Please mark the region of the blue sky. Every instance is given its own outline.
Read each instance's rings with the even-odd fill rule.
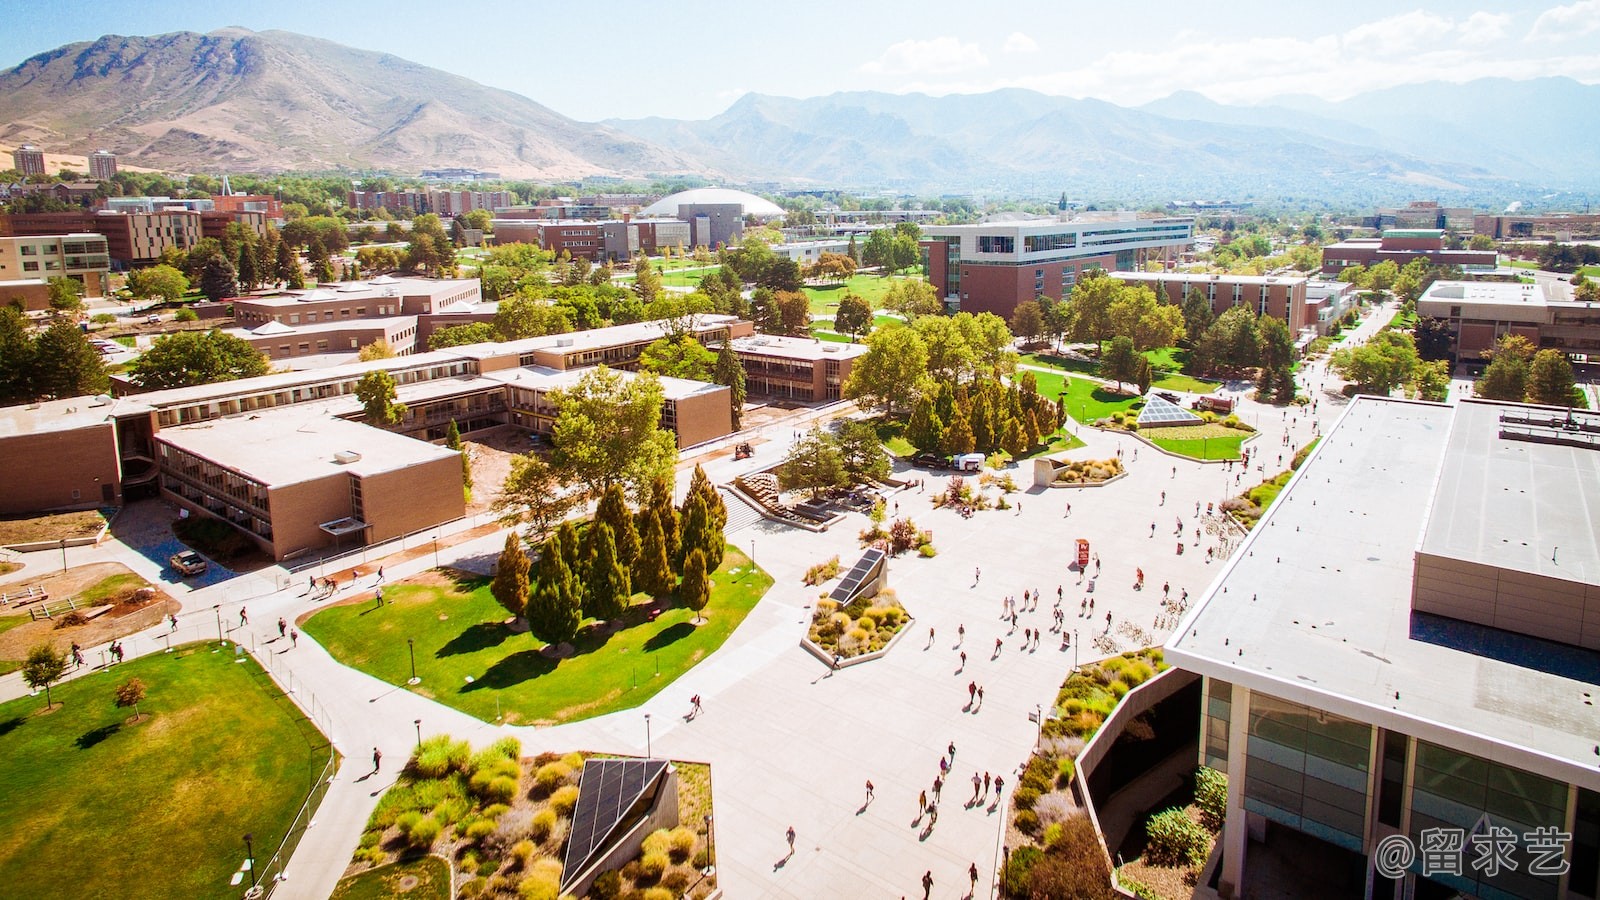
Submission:
[[[1282,93],[1309,93],[1337,100],[1369,89],[1424,80],[1560,75],[1600,83],[1600,0],[1487,4],[1430,2],[1413,6],[1365,0],[1338,3],[1274,2],[1014,2],[998,7],[978,2],[895,2],[816,0],[800,3],[537,3],[518,0],[432,2],[340,0],[241,3],[146,0],[0,0],[0,67],[61,45],[107,34],[149,34],[230,26],[290,30],[390,53],[525,95],[573,118],[642,117],[704,118],[717,114],[746,91],[807,98],[843,90],[974,92],[1009,86],[1135,105],[1186,88],[1225,102],[1254,103]]]

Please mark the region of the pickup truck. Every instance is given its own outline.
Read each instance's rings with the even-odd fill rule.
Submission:
[[[186,550],[170,557],[169,562],[174,569],[185,577],[201,574],[207,571],[208,565],[207,561],[193,550]]]
[[[916,455],[912,458],[911,463],[914,467],[929,469],[945,469],[951,467],[948,459],[937,454],[924,452]]]

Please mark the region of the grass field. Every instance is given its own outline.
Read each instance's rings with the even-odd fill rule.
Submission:
[[[198,898],[237,898],[242,890],[227,883],[244,858],[243,833],[252,833],[259,867],[271,857],[328,756],[328,744],[253,661],[236,663],[232,652],[211,652],[211,645],[194,643],[169,654],[146,657],[53,688],[56,711],[40,716],[44,697],[26,697],[0,705],[0,795],[5,797],[7,827],[0,841],[0,881],[7,896],[37,898],[135,895]],[[131,711],[113,706],[113,688],[135,675],[148,686],[141,723],[126,724]]]
[[[866,300],[874,310],[881,308],[883,297],[897,281],[903,280],[904,276],[886,276],[873,275],[856,275],[842,283],[804,286],[803,291],[811,300],[811,312],[815,314],[830,313],[837,307],[840,298],[851,291]],[[913,280],[922,280],[918,277]]]
[[[1152,386],[1158,389],[1204,394],[1213,391],[1219,386],[1219,382],[1196,378],[1179,373],[1174,373],[1163,375],[1152,382]]]
[[[643,604],[633,606],[627,617],[630,626],[610,635],[585,630],[575,641],[576,654],[560,660],[540,654],[541,643],[527,633],[515,634],[503,624],[508,615],[490,594],[487,581],[466,582],[456,587],[396,584],[385,588],[383,608],[364,603],[330,608],[305,621],[304,629],[342,662],[396,685],[405,683],[410,675],[407,639],[416,641],[417,693],[491,722],[498,714],[509,724],[557,724],[629,708],[644,702],[719,647],[772,584],[772,579],[757,568],[752,576],[747,557],[730,544],[714,582],[706,623],[691,625],[692,611],[676,607],[661,613],[653,622],[645,621]]]
[[[1214,460],[1237,459],[1240,455],[1240,446],[1249,433],[1212,424],[1146,430],[1143,435],[1157,446],[1168,451],[1196,459]]]
[[[408,900],[451,900],[451,879],[449,867],[444,860],[434,856],[424,856],[417,859],[395,863],[366,871],[339,881],[329,900],[385,900],[402,896]],[[402,891],[399,884],[407,875],[417,878],[417,885]]]
[[[1132,408],[1142,400],[1138,397],[1123,397],[1112,392],[1097,382],[1079,378],[1072,378],[1049,372],[1034,373],[1037,380],[1039,393],[1046,398],[1057,399],[1062,391],[1066,391],[1067,413],[1079,422],[1090,422]]]

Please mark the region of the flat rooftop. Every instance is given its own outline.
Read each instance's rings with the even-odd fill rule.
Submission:
[[[110,423],[114,423],[116,419],[132,415],[148,415],[153,407],[139,401],[127,398],[104,400],[96,396],[79,396],[30,404],[0,407],[0,437],[7,437],[68,431]]]
[[[367,281],[345,282],[275,295],[238,298],[235,302],[264,307],[291,307],[302,303],[377,298],[449,294],[472,286],[476,279],[453,279],[443,280],[382,276]]]
[[[657,340],[666,334],[666,324],[661,320],[647,321],[565,333],[540,336],[505,342],[488,342],[449,348],[456,354],[475,359],[495,358],[532,352],[538,350],[559,350],[563,352],[579,352]],[[734,316],[715,314],[695,316],[694,331],[730,325],[741,320]]]
[[[1506,305],[1525,304],[1532,306],[1545,306],[1547,301],[1545,293],[1539,285],[1507,282],[1446,281],[1435,281],[1420,297],[1419,301],[1447,301],[1453,304],[1467,305],[1480,304]]]
[[[1427,539],[1430,519],[1438,519],[1438,540],[1485,548],[1513,529],[1529,529],[1518,541],[1570,523],[1568,511],[1546,522],[1544,503],[1520,494],[1534,478],[1549,490],[1570,495],[1561,503],[1593,510],[1600,479],[1592,461],[1575,468],[1571,454],[1561,448],[1495,448],[1495,420],[1501,405],[1468,402],[1453,406],[1361,397],[1350,405],[1168,641],[1168,661],[1193,671],[1569,781],[1600,789],[1595,749],[1600,739],[1594,684],[1426,640],[1411,611],[1414,551]],[[1493,638],[1539,652],[1538,640],[1495,631]],[[1586,523],[1571,543],[1593,542],[1593,531]],[[1570,566],[1585,564],[1582,550],[1574,546]],[[1544,551],[1516,548],[1518,562]],[[1479,493],[1478,499],[1447,496],[1459,489]],[[1485,457],[1506,454],[1498,465]]]
[[[813,361],[828,359],[853,359],[866,353],[869,348],[864,344],[823,341],[816,339],[769,335],[752,335],[733,339],[732,345],[736,351],[782,359]]]
[[[561,370],[540,366],[528,366],[520,368],[496,371],[485,374],[473,381],[493,382],[547,392],[572,387],[597,367],[587,367],[565,370]],[[720,385],[685,379],[658,375],[666,400],[678,400],[724,389]],[[640,373],[617,369],[611,369],[629,380],[640,377]]]
[[[461,362],[463,357],[450,349],[378,360],[353,362],[343,365],[308,371],[292,371],[202,385],[153,391],[136,395],[142,403],[158,408],[272,392],[345,379],[354,379],[372,371],[396,371]]]
[[[1217,281],[1219,283],[1253,285],[1292,284],[1309,282],[1305,276],[1295,275],[1257,275],[1214,273],[1139,272],[1133,271],[1117,271],[1110,273],[1111,277],[1124,281],[1157,282],[1177,281],[1182,282]]]
[[[346,473],[366,477],[457,455],[455,451],[358,423],[330,417],[319,409],[298,407],[163,429],[156,434],[157,439],[271,487],[301,483]],[[337,461],[335,454],[352,453],[360,457],[346,464]]]

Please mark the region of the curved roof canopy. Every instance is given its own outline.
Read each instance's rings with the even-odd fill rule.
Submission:
[[[747,192],[723,188],[697,188],[669,195],[642,209],[640,216],[677,216],[680,205],[691,204],[737,204],[741,206],[743,214],[764,218],[774,218],[784,216],[784,210],[769,201]]]

